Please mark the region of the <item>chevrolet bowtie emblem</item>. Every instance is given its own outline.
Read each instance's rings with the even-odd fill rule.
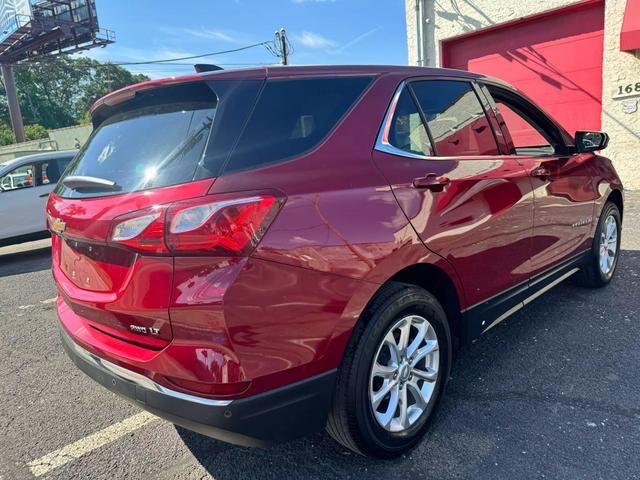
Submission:
[[[61,234],[65,231],[66,227],[66,223],[60,219],[56,218],[52,219],[51,220],[51,229],[56,233],[60,235]]]

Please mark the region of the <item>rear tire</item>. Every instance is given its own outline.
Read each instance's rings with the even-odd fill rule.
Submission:
[[[333,406],[328,418],[327,431],[339,443],[357,453],[385,458],[397,456],[414,447],[426,433],[432,414],[438,403],[449,375],[451,360],[451,341],[449,328],[445,312],[435,297],[422,288],[397,282],[391,282],[384,287],[366,310],[355,329],[339,370]]]
[[[601,288],[607,285],[614,276],[618,262],[620,251],[621,227],[621,217],[619,209],[614,203],[609,201],[605,205],[603,209],[594,235],[592,247],[585,264],[576,277],[579,285],[591,288]]]

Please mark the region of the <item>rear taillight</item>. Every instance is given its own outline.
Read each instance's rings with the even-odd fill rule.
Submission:
[[[245,253],[254,248],[271,220],[276,200],[274,196],[256,196],[252,197],[203,203],[197,200],[184,202],[171,205],[168,211],[168,222],[167,243],[170,250],[177,252],[209,252],[222,250],[239,254]]]
[[[132,213],[117,218],[113,225],[110,237],[112,241],[132,249],[148,253],[165,254],[167,250],[164,240],[164,223],[166,211],[166,207],[154,207]]]
[[[137,211],[115,219],[111,229],[110,242],[142,253],[185,255],[245,255],[254,249],[273,220],[282,203],[278,198],[272,195],[256,195],[245,197],[217,200],[210,197],[202,197]]]

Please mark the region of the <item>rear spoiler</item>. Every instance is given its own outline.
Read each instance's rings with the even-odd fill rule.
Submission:
[[[197,73],[201,73],[215,71],[223,70],[223,68],[219,66],[212,64],[196,64],[195,63],[194,68]]]

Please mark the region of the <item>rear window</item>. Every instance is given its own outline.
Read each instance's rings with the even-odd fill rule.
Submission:
[[[215,104],[189,103],[178,103],[137,109],[114,115],[100,125],[87,145],[65,173],[65,176],[88,176],[112,180],[118,185],[118,193],[134,191],[186,182],[192,178],[202,155],[215,114]],[[95,192],[85,192],[64,188],[66,197],[95,196]]]
[[[221,81],[201,82],[138,92],[133,100],[99,111],[96,128],[91,138],[67,168],[63,176],[89,176],[116,182],[117,190],[71,189],[59,182],[55,192],[62,197],[77,198],[112,195],[179,184],[194,180],[219,176],[224,165],[227,171],[243,170],[297,156],[315,147],[322,141],[355,101],[370,81],[370,77],[343,77],[316,79],[259,81]]]
[[[254,168],[298,156],[314,148],[323,140],[349,109],[371,81],[371,77],[339,77],[292,80],[272,80],[267,82],[251,117],[225,170],[227,172]]]

